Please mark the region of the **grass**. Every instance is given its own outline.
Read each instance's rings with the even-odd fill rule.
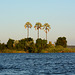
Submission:
[[[42,49],[40,53],[75,53],[75,48],[63,48],[62,46],[54,47],[54,46],[49,48],[43,49]],[[23,50],[14,50],[7,49],[3,50],[0,50],[0,53],[29,53],[27,50],[26,52]]]
[[[6,49],[1,51],[0,52],[1,53],[26,53],[26,52],[22,50],[23,51],[19,50],[14,50]]]
[[[41,50],[41,53],[75,53],[75,48],[69,48],[57,47],[52,47],[54,48],[49,48]]]

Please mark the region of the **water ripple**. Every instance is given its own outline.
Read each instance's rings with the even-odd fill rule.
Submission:
[[[56,53],[52,53],[42,54],[43,53],[39,54],[41,53],[37,54],[14,54],[10,53],[12,54],[1,54],[0,57],[0,75],[74,75],[75,73],[75,53],[64,53],[66,54],[62,53],[58,53],[60,54]]]

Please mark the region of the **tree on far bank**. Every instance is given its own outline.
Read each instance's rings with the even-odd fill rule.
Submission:
[[[27,38],[29,38],[29,28],[33,27],[31,26],[33,25],[29,22],[25,22],[27,23],[23,26],[26,28],[27,28]]]
[[[15,44],[15,49],[18,50],[24,50],[26,52],[33,53],[38,52],[35,50],[37,50],[35,45],[34,42],[33,38],[25,38],[20,40],[19,41],[19,42]]]
[[[9,49],[13,49],[14,40],[13,39],[9,39],[7,43],[7,48]]]
[[[6,49],[6,45],[3,43],[1,44],[0,42],[0,50],[2,50]]]
[[[36,31],[37,28],[38,32],[38,39],[39,37],[39,29],[41,29],[42,25],[40,22],[37,22],[34,27]]]
[[[43,26],[43,28],[46,34],[46,41],[47,39],[47,33],[49,30],[50,29],[51,29],[50,25],[47,23],[46,22]]]
[[[60,46],[58,45],[65,47],[63,48],[67,47],[67,42],[66,37],[59,37],[56,42],[55,45],[56,46]]]
[[[36,40],[36,47],[38,51],[39,54],[43,48],[44,50],[47,46],[47,40],[43,40],[40,38]]]

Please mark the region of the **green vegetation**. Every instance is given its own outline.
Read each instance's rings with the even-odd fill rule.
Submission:
[[[75,52],[75,48],[64,48],[61,46],[57,46],[59,47],[48,48],[41,50],[41,53],[74,53]]]
[[[4,51],[2,50],[6,49],[6,45],[3,43],[1,44],[0,42],[0,50]]]
[[[47,40],[43,40],[40,38],[36,40],[36,44],[35,45],[38,51],[39,54],[43,48],[44,50],[47,46]]]
[[[64,53],[71,52],[75,52],[75,49],[73,48],[67,48],[67,42],[63,44],[63,41],[60,42],[57,42],[59,38],[62,38],[63,40],[63,37],[59,37],[56,42],[57,43],[58,43],[58,44],[54,46],[50,41],[47,45],[47,40],[44,40],[40,38],[36,40],[36,43],[33,42],[35,41],[31,38],[27,38],[19,40],[15,40],[11,39],[8,40],[7,44],[2,43],[2,45],[0,42],[0,53]],[[66,39],[65,36],[64,38]],[[59,39],[59,41],[60,41],[60,40]],[[66,40],[65,39],[65,41],[66,41]],[[59,45],[59,43],[60,43],[60,44]]]
[[[59,46],[60,45],[64,47],[65,49],[67,46],[67,42],[66,37],[59,37],[56,42],[55,45],[55,46]]]
[[[74,47],[73,49],[69,48],[67,48],[67,42],[66,37],[59,37],[55,43],[55,45],[51,43],[52,42],[47,43],[47,30],[48,32],[50,28],[51,29],[50,25],[47,23],[46,23],[43,25],[40,23],[39,22],[35,24],[34,28],[38,30],[38,39],[37,39],[35,44],[33,38],[29,38],[29,28],[33,27],[31,26],[33,25],[29,22],[27,22],[24,26],[26,29],[27,27],[27,38],[26,38],[19,40],[9,39],[7,43],[8,44],[0,43],[0,53],[60,53],[71,52],[75,52],[75,51]],[[46,40],[44,39],[39,38],[39,29],[42,29],[40,28],[44,29],[44,30],[46,33]]]
[[[9,49],[13,49],[13,45],[14,41],[13,39],[9,39],[7,43],[7,48]]]
[[[40,53],[43,48],[44,50],[45,46],[46,48],[47,42],[46,40],[38,39],[37,38],[36,43],[33,42],[35,41],[31,38],[24,38],[26,39],[17,40],[9,39],[6,45],[3,43],[2,45],[0,42],[0,52],[8,52],[9,54],[11,50],[11,52],[16,51],[25,51],[27,53]],[[5,51],[5,50],[6,50],[7,51]]]

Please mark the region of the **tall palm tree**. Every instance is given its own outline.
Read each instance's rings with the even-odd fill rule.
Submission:
[[[27,28],[27,38],[29,38],[29,28],[33,27],[31,26],[33,25],[29,22],[25,22],[27,23],[23,26],[26,28]]]
[[[34,27],[34,28],[38,30],[38,39],[39,37],[39,29],[41,29],[42,25],[40,22],[37,22]]]
[[[47,23],[46,22],[43,26],[43,28],[46,34],[46,41],[47,39],[47,33],[49,30],[50,29],[51,29],[50,25]]]

